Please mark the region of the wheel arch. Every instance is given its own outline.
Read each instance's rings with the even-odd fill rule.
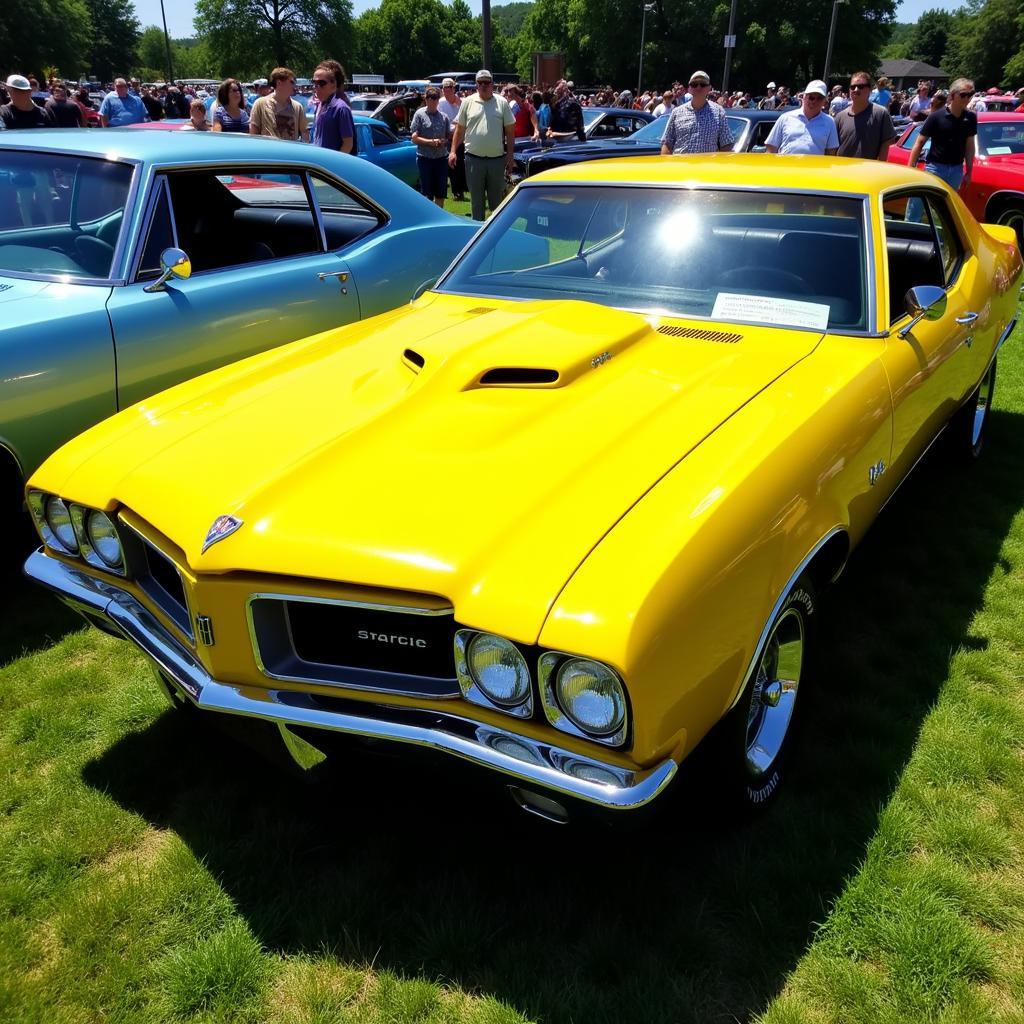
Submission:
[[[986,203],[984,215],[984,220],[988,221],[998,216],[1001,211],[1011,204],[1016,203],[1024,207],[1024,191],[1004,189],[991,194]]]

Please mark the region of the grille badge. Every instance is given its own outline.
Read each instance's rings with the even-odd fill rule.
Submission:
[[[203,553],[214,544],[236,532],[243,524],[242,520],[229,515],[220,515],[213,523],[207,533],[201,552]]]

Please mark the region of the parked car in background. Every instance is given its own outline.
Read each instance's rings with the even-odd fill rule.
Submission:
[[[584,803],[620,813],[654,801],[705,737],[717,746],[719,780],[738,807],[758,807],[777,794],[814,650],[819,590],[837,578],[856,544],[941,430],[968,460],[982,451],[999,348],[1014,326],[1023,263],[1009,227],[980,226],[940,180],[883,162],[725,154],[578,164],[525,180],[430,291],[403,309],[265,353],[150,398],[77,437],[34,473],[27,496],[44,545],[25,570],[96,624],[137,644],[175,706],[272,722],[297,762],[307,767],[330,753],[329,734],[355,736],[398,751],[414,744],[486,767],[526,810],[562,822]]]
[[[358,114],[353,115],[356,130],[357,156],[388,171],[412,187],[416,187],[418,180],[415,145],[408,139],[399,138],[384,122]],[[165,119],[157,122],[145,122],[129,126],[124,130],[167,131],[183,131],[190,122],[186,119]],[[215,133],[219,137],[230,133]]]
[[[1024,114],[986,112],[978,114],[978,133],[976,141],[976,152],[970,185],[960,193],[968,208],[979,221],[988,221],[1014,227],[1020,246],[1024,244]],[[920,122],[907,127],[896,143],[889,150],[888,158],[890,162],[906,165],[921,128]]]
[[[583,107],[583,118],[585,141],[608,141],[630,136],[654,119],[652,114],[642,111],[610,107]],[[529,155],[544,148],[578,145],[580,141],[574,138],[554,140],[543,139],[541,143],[536,142],[530,137],[517,138],[515,145],[516,159],[525,161]]]
[[[627,156],[649,156],[658,154],[669,115],[662,115],[625,138],[596,138],[585,143],[552,146],[528,155],[525,160],[516,160],[512,176],[514,182],[552,168],[578,162],[617,158]],[[728,111],[727,119],[735,141],[733,152],[764,152],[766,137],[782,111],[766,111],[739,109]]]
[[[89,425],[176,382],[271,347],[385,311],[408,301],[421,283],[436,278],[474,233],[475,226],[444,212],[370,162],[315,147],[244,136],[152,131],[67,129],[59,132],[6,132],[0,141],[0,514],[7,519],[21,500],[22,482],[50,451]]]

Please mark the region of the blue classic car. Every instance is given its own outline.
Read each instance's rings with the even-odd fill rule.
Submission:
[[[0,138],[0,517],[19,507],[22,482],[52,450],[90,425],[177,382],[259,351],[383,312],[407,302],[423,283],[435,280],[473,235],[476,227],[445,212],[370,162],[315,147],[246,136],[118,130],[5,132]]]

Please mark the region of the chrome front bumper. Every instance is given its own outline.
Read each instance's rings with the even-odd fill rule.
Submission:
[[[309,694],[287,690],[238,686],[214,680],[198,660],[127,591],[50,556],[42,548],[31,555],[25,563],[25,575],[54,592],[89,621],[137,644],[161,678],[200,709],[267,720],[282,727],[304,726],[362,737],[419,745],[459,757],[506,775],[512,785],[535,787],[612,810],[636,809],[652,801],[670,782],[678,767],[671,758],[644,772],[635,772],[549,745],[526,736],[478,723],[451,713],[333,698],[323,702]]]

